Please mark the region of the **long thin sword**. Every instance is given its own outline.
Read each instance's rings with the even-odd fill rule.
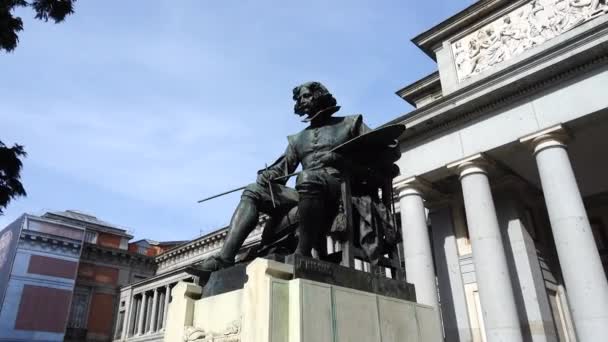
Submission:
[[[201,203],[206,201],[220,197],[228,194],[242,190],[243,190],[248,186],[244,186],[224,192],[210,197],[199,200],[197,203]]]
[[[242,190],[243,190],[248,186],[242,186],[222,193],[199,200],[197,203],[201,203],[206,201],[220,197],[228,194]],[[301,171],[289,174],[272,179],[271,181],[274,182],[282,180],[298,175]]]

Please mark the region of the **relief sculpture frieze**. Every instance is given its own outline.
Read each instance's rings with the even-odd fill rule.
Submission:
[[[463,81],[516,56],[598,16],[608,13],[608,0],[533,0],[472,33],[452,43],[452,50],[459,81]]]
[[[219,333],[210,333],[200,328],[189,326],[185,327],[183,339],[184,342],[240,342],[241,323],[240,319],[232,322],[225,328],[223,332]]]

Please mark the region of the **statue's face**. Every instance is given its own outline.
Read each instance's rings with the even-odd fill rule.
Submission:
[[[295,98],[296,102],[295,109],[294,108],[295,113],[301,116],[305,115],[310,116],[315,114],[313,110],[315,106],[314,93],[307,87],[300,87],[299,91]]]

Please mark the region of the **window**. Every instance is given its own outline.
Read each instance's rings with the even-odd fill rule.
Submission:
[[[164,291],[160,291],[162,292],[159,292],[158,313],[157,322],[156,326],[158,331],[164,327],[165,309],[166,293]]]
[[[89,300],[89,294],[88,290],[81,288],[77,288],[74,292],[72,299],[72,303],[68,323],[68,328],[82,329],[86,328],[87,323]]]
[[[139,320],[139,315],[142,303],[142,295],[138,295],[133,297],[133,304],[131,307],[131,312],[130,314],[131,318],[129,328],[129,336],[134,336],[137,331],[137,327]]]
[[[137,254],[138,253],[143,255],[147,255],[147,250],[146,246],[138,246]]]
[[[84,241],[88,243],[94,244],[97,243],[97,239],[98,235],[97,232],[88,230],[86,230],[85,235]]]
[[[117,318],[115,335],[115,339],[120,339],[123,331],[125,315],[125,311],[123,310],[118,313]]]
[[[570,341],[567,326],[565,312],[564,312],[558,292],[547,288],[547,293],[549,298],[549,302],[557,335],[560,342],[566,342]]]
[[[150,332],[151,327],[152,315],[152,309],[153,303],[152,305],[153,298],[152,293],[146,293],[145,296],[146,297],[145,304],[146,305],[144,315],[145,313],[144,320],[144,333],[146,333]]]
[[[361,259],[355,258],[354,261],[354,268],[357,270],[362,271],[363,269],[363,263]]]
[[[467,255],[472,253],[469,232],[466,219],[466,214],[465,209],[463,203],[452,206],[452,213],[455,235],[457,244],[458,252],[460,256]]]
[[[472,332],[473,342],[487,342],[485,328],[482,311],[477,284],[478,283],[471,283],[465,285],[465,293],[468,312],[469,313],[470,325]]]

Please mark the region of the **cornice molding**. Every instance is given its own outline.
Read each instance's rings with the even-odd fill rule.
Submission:
[[[223,241],[227,235],[228,228],[223,228],[219,230],[211,233],[199,238],[193,240],[183,245],[178,246],[169,250],[155,258],[156,262],[158,263],[185,253],[194,249],[205,246],[210,245],[217,241]]]
[[[155,267],[154,258],[152,257],[119,249],[109,248],[93,244],[85,243],[80,260],[87,261],[103,261],[105,262],[123,265],[141,265],[151,267]]]
[[[579,54],[587,59],[583,62],[570,67],[565,67],[557,72],[550,72],[556,69],[555,64],[551,66],[553,70],[542,70],[529,77],[532,78],[543,71],[547,74],[536,81],[531,81],[526,85],[519,88],[506,85],[487,95],[467,101],[466,98],[479,91],[501,81],[505,78],[524,71],[518,70],[498,79],[493,77],[486,82],[479,82],[448,95],[422,108],[400,117],[385,124],[386,125],[401,123],[406,124],[406,133],[401,139],[413,142],[423,139],[433,134],[438,134],[473,120],[546,89],[555,84],[572,78],[608,63],[608,55],[599,53],[608,48],[603,46],[596,49],[598,50],[592,58],[588,58],[586,51]],[[472,109],[462,110],[465,104],[469,104],[473,102],[480,102],[489,96],[495,99],[486,103],[474,104]],[[415,132],[412,131],[411,125],[412,121],[417,121]],[[434,112],[441,112],[428,119],[424,117]],[[568,66],[573,63],[567,60],[559,63]],[[521,79],[513,82],[519,84],[524,83]],[[528,69],[537,64],[524,66]],[[499,97],[501,91],[506,94]],[[454,108],[445,108],[450,106]]]
[[[23,230],[21,234],[20,239],[21,247],[30,246],[27,249],[37,246],[37,248],[48,251],[58,251],[62,254],[69,254],[75,256],[79,255],[82,244],[71,240],[67,240],[50,235],[40,234],[37,232],[32,233],[32,232]]]
[[[62,237],[50,234],[46,234],[41,232],[23,229],[20,237],[23,240],[37,241],[41,243],[46,243],[54,245],[69,247],[74,248],[79,248],[83,245],[80,241]]]
[[[454,35],[470,26],[482,21],[487,17],[499,10],[505,7],[513,5],[516,1],[496,0],[480,0],[437,25],[413,38],[412,42],[428,55],[431,59],[436,60],[435,49],[443,43],[450,36]],[[516,0],[520,3],[524,3],[531,0]]]
[[[439,73],[440,72],[436,71],[419,80],[397,91],[396,94],[403,99],[413,106],[418,107],[416,102],[425,96],[430,95],[437,91],[441,91],[441,86]]]

